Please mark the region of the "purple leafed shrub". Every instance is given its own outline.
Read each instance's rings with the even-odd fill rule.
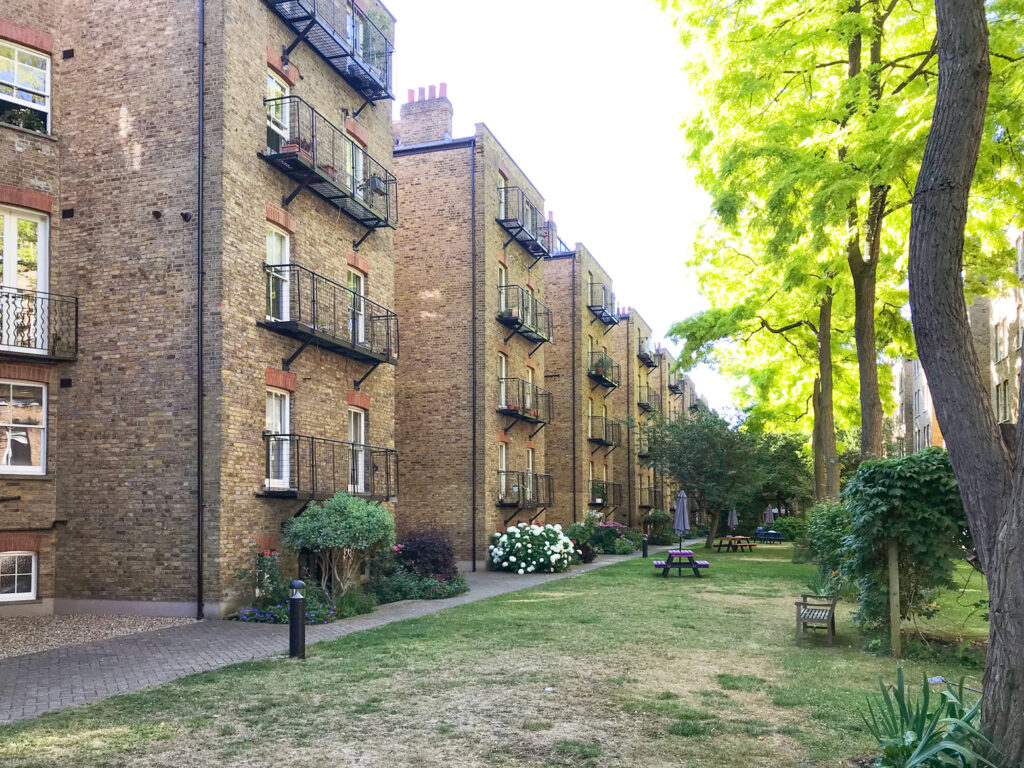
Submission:
[[[396,549],[397,559],[404,568],[420,575],[442,581],[448,581],[456,575],[457,569],[453,545],[447,534],[437,530],[425,530],[409,534]]]

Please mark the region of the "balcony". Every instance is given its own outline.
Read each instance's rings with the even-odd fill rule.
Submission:
[[[547,424],[552,421],[553,409],[553,398],[551,392],[520,378],[499,378],[499,401],[497,410],[501,413],[532,424]]]
[[[620,380],[620,367],[606,352],[594,351],[590,355],[587,373],[589,378],[596,382],[595,386],[603,386],[610,389],[619,386]]]
[[[500,187],[499,192],[497,221],[506,231],[510,237],[505,246],[515,240],[532,256],[539,258],[549,255],[547,248],[547,224],[543,217],[543,211],[531,202],[520,187]]]
[[[621,483],[609,481],[593,480],[591,483],[589,506],[608,508],[609,507],[618,507],[622,505],[623,496]]]
[[[617,421],[604,416],[591,416],[588,434],[588,441],[599,446],[613,447],[621,444],[621,423]]]
[[[586,285],[587,307],[600,321],[607,325],[617,325],[620,321],[616,310],[614,294],[603,283],[593,282]]]
[[[548,256],[556,256],[567,255],[575,252],[575,249],[569,246],[558,237],[556,228],[554,222],[548,221],[543,226],[541,234],[541,239]]]
[[[649,486],[639,488],[639,502],[638,506],[641,508],[656,509],[664,510],[663,497],[663,493],[662,489]]]
[[[661,393],[647,384],[639,386],[638,393],[638,406],[643,410],[647,412],[661,411]]]
[[[638,350],[637,354],[638,358],[643,365],[649,368],[658,368],[658,363],[650,344],[650,339],[640,339],[638,343]]]
[[[518,471],[498,471],[498,505],[504,507],[514,507],[520,509],[542,509],[550,506],[553,502],[553,476],[549,474],[542,474]]]
[[[398,459],[396,450],[297,434],[264,434],[265,460],[264,487],[261,496],[323,500],[339,492],[345,492],[376,501],[394,501],[398,493]]]
[[[640,458],[646,458],[650,456],[650,434],[647,429],[638,430],[637,437],[637,456]]]
[[[364,98],[370,102],[392,98],[392,65],[393,46],[386,36],[366,15],[355,0],[265,0],[271,9],[295,32],[296,38],[285,50],[287,56],[302,39]]]
[[[340,284],[296,264],[264,265],[266,294],[265,318],[259,323],[274,331],[363,362],[396,364],[398,357],[398,319],[395,313]]]
[[[286,207],[302,189],[309,189],[370,230],[386,226],[397,228],[397,182],[394,176],[359,145],[297,95],[265,100],[267,123],[267,145],[262,155],[265,160],[297,183],[297,187],[282,201]]]
[[[679,395],[684,394],[684,385],[680,376],[675,373],[669,373],[668,384],[668,389],[673,393]]]
[[[499,289],[499,308],[498,319],[502,324],[530,340],[541,344],[552,340],[551,324],[551,311],[528,290],[518,285],[501,285]]]
[[[31,356],[43,359],[69,361],[77,358],[78,298],[43,292],[11,288],[0,288],[0,354],[10,354]]]

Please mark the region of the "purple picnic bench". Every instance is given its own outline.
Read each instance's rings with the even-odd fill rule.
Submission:
[[[669,550],[667,560],[655,560],[653,563],[654,567],[662,570],[662,576],[667,578],[672,568],[677,569],[678,575],[683,576],[682,569],[691,569],[696,577],[701,577],[701,569],[709,568],[711,563],[704,561],[696,560],[691,550]]]

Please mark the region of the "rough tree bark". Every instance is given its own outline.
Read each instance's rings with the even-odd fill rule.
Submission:
[[[825,487],[825,462],[823,453],[821,429],[821,419],[820,412],[821,408],[820,377],[815,377],[812,398],[813,415],[812,444],[812,454],[814,470],[814,494],[816,499],[821,499],[826,496]]]
[[[1010,767],[1024,765],[1024,585],[1024,467],[1016,457],[1024,455],[1024,430],[1018,430],[1012,446],[1006,444],[989,404],[989,394],[970,335],[961,274],[969,194],[984,125],[990,75],[985,0],[936,0],[939,71],[936,105],[914,197],[910,234],[909,273],[913,325],[919,354],[960,489],[973,536],[990,589],[990,629],[982,708],[983,727]]]
[[[819,307],[819,320],[817,328],[818,342],[820,393],[820,438],[825,472],[824,497],[833,497],[839,493],[840,479],[840,470],[836,442],[833,397],[833,371],[831,333],[833,294],[829,287]]]

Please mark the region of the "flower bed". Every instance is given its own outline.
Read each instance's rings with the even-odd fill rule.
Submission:
[[[515,572],[519,574],[534,573],[554,573],[568,571],[577,555],[572,541],[563,533],[560,525],[531,525],[522,523],[492,535],[489,553],[492,569]]]

